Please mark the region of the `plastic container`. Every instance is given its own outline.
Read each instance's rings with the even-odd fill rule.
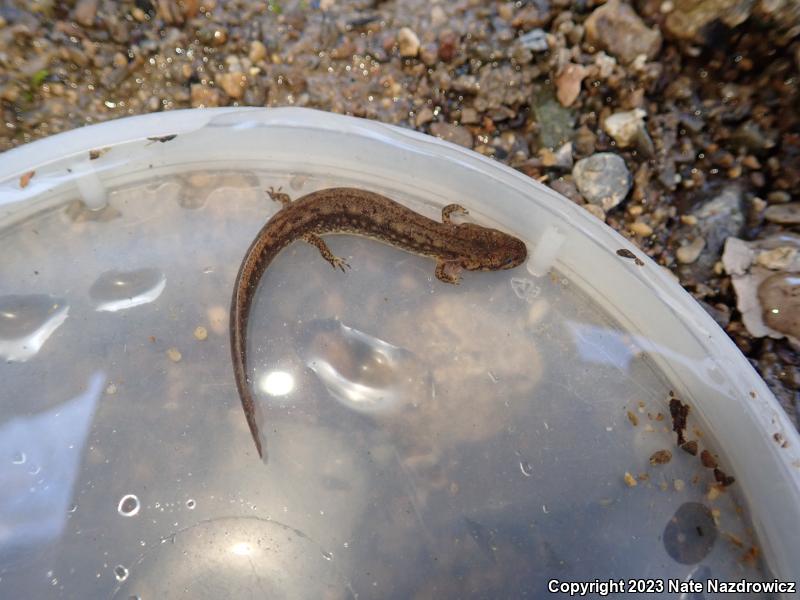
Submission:
[[[370,122],[301,109],[216,109],[136,117],[71,131],[5,153],[0,167],[0,371],[0,598],[309,598],[546,597],[550,581],[595,581],[650,579],[653,593],[670,580],[796,580],[800,575],[800,440],[770,392],[730,340],[669,274],[585,211],[529,178],[469,151],[419,134]],[[284,251],[266,272],[253,307],[248,338],[270,460],[259,462],[242,413],[231,371],[227,317],[232,285],[243,253],[262,224],[279,208],[264,191],[279,186],[294,196],[339,184],[379,191],[434,218],[446,203],[457,202],[471,210],[468,219],[505,229],[527,240],[530,256],[527,266],[506,272],[466,273],[461,286],[447,286],[433,278],[433,262],[365,238],[336,235],[329,245],[353,266],[346,274],[331,270],[313,248],[299,241]],[[699,444],[697,457],[676,447],[669,393],[690,409],[685,436]],[[715,455],[719,470],[736,481],[723,489],[698,457],[703,448]],[[642,263],[616,254],[620,248],[632,252]]]

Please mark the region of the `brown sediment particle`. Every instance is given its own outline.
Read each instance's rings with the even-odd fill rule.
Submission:
[[[630,487],[634,487],[638,484],[637,483],[636,479],[628,472],[627,471],[624,475],[624,480],[626,484]]]
[[[638,426],[638,418],[636,414],[629,410],[628,412],[627,410],[627,416],[629,420],[634,427]]]
[[[686,441],[684,435],[687,424],[687,420],[690,408],[687,404],[683,404],[678,398],[672,397],[669,402],[670,412],[673,423],[673,429],[677,434],[677,441],[678,445],[683,445]]]
[[[698,446],[697,441],[691,440],[684,443],[680,446],[682,450],[696,457],[698,450]]]
[[[727,474],[718,468],[714,468],[714,476],[717,482],[723,487],[727,487],[731,485],[735,482],[735,478],[732,476],[727,475]]]
[[[780,432],[777,432],[773,434],[773,438],[777,444],[778,443],[782,448],[787,448],[789,445],[788,439],[787,441]]]
[[[669,450],[663,449],[664,450],[659,450],[652,454],[649,461],[651,465],[657,465],[666,464],[670,462],[672,458],[672,454]]]
[[[750,565],[750,566],[754,566],[757,564],[760,552],[757,546],[751,546],[742,556],[742,561]]]
[[[709,468],[716,469],[718,465],[716,458],[707,450],[705,448],[700,455],[700,460],[704,467]]]
[[[30,170],[32,171],[27,172],[20,177],[19,182],[20,188],[24,188],[27,187],[30,181],[35,174],[35,170]]]
[[[635,255],[634,253],[627,249],[621,248],[616,251],[617,255],[623,258],[629,259],[634,261],[637,266],[643,266],[644,262]]]

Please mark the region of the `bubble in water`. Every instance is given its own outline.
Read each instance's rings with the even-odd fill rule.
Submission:
[[[23,362],[35,355],[50,336],[67,319],[69,308],[64,300],[47,295],[9,295],[0,297],[0,357],[8,361],[18,361]]]
[[[72,513],[76,512],[77,508],[77,504],[72,504],[68,509],[68,513]]]
[[[121,565],[117,565],[114,569],[114,573],[117,580],[121,582],[126,580],[129,574],[129,570],[125,566]]]
[[[329,561],[332,560],[333,556],[333,553],[328,551],[323,551],[322,555],[324,559]]]
[[[193,510],[196,506],[196,501],[193,499],[188,499],[186,502],[186,506],[189,510]]]
[[[398,347],[334,320],[321,320],[309,323],[303,332],[304,343],[302,352],[304,361],[322,382],[333,397],[350,409],[364,413],[386,412],[396,410],[404,403],[422,403],[433,394],[432,376],[428,366],[408,350]]]
[[[25,452],[18,451],[13,454],[11,459],[13,464],[21,465],[25,463],[27,459]]]
[[[104,311],[113,312],[149,303],[157,299],[165,288],[166,282],[166,276],[159,270],[152,267],[131,271],[109,271],[102,274],[92,285],[89,291],[90,297],[97,311]]]
[[[523,475],[527,477],[532,476],[533,472],[533,468],[531,464],[527,461],[524,460],[519,462],[520,469]]]
[[[120,515],[127,517],[132,517],[139,513],[141,505],[137,495],[129,494],[122,497],[118,505],[118,511]]]

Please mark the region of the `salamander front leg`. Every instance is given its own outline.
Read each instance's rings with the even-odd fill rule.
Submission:
[[[437,261],[435,275],[440,281],[451,284],[458,285],[460,281],[463,268],[457,261],[438,259]]]
[[[442,212],[442,223],[451,223],[451,215],[456,214],[466,215],[469,214],[467,209],[460,205],[456,204],[450,204],[443,207]]]
[[[279,187],[276,191],[272,185],[267,192],[270,198],[274,201],[280,202],[284,207],[288,206],[292,201],[290,195],[281,191],[283,187]]]
[[[303,237],[303,239],[317,248],[322,256],[334,269],[339,268],[343,272],[345,272],[346,268],[350,268],[350,265],[343,259],[334,255],[322,238],[315,234],[308,234]]]

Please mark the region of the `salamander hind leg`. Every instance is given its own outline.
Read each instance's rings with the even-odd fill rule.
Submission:
[[[350,265],[343,259],[333,254],[333,253],[322,238],[314,234],[308,234],[303,237],[303,239],[317,248],[322,256],[334,269],[339,268],[343,272],[345,272],[346,268],[350,268]]]
[[[286,193],[281,191],[283,187],[279,187],[276,191],[272,185],[267,191],[270,198],[274,201],[279,202],[285,207],[289,205],[292,201],[290,195]]]
[[[469,214],[467,209],[460,205],[456,204],[450,204],[443,207],[442,212],[442,219],[443,223],[451,223],[451,215],[456,214],[466,215]]]
[[[438,279],[443,282],[456,285],[459,284],[461,278],[460,274],[464,268],[456,261],[439,259],[437,261],[435,274]]]

